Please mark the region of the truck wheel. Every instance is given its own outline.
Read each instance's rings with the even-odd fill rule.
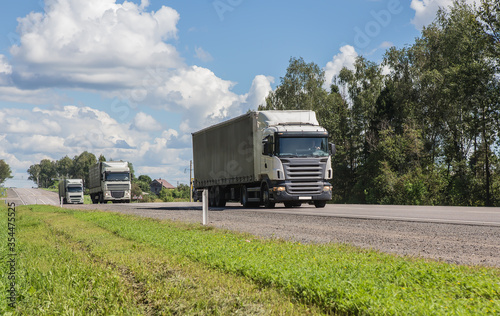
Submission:
[[[241,203],[244,208],[249,207],[248,197],[248,193],[246,188],[244,185],[241,189]]]
[[[316,208],[324,208],[326,204],[326,201],[314,201],[314,204]]]
[[[265,208],[274,208],[275,206],[275,202],[271,201],[270,202],[270,197],[268,185],[266,184],[265,183],[262,187],[261,191],[262,201],[264,205]]]
[[[224,190],[221,186],[217,186],[215,189],[215,201],[216,207],[225,207],[226,203],[225,197]]]
[[[209,207],[214,207],[215,205],[215,187],[210,187],[209,192]]]

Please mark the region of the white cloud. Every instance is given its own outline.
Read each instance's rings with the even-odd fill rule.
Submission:
[[[325,79],[324,88],[328,90],[331,84],[332,84],[333,78],[339,74],[341,69],[345,67],[352,70],[354,69],[354,64],[358,55],[353,46],[349,45],[346,45],[340,48],[340,53],[333,57],[332,61],[328,62],[324,68],[325,74]]]
[[[31,110],[11,108],[0,109],[0,154],[7,162],[16,174],[21,174],[33,164],[37,163],[42,159],[48,159],[57,160],[67,155],[72,157],[86,151],[92,152],[97,156],[103,153],[106,158],[121,159],[133,162],[137,172],[144,170],[160,170],[166,166],[171,168],[189,166],[189,160],[191,156],[190,139],[173,129],[159,131],[131,129],[131,123],[120,123],[102,111],[88,107],[65,106],[47,109],[35,108]],[[144,123],[154,121],[153,117],[139,112],[134,123],[140,122]]]
[[[453,5],[453,0],[412,0],[410,6],[415,12],[415,17],[411,21],[417,29],[421,30],[425,26],[431,23],[435,19],[437,12],[440,7],[445,9]],[[479,3],[479,0],[466,0],[467,4]]]
[[[89,87],[96,89],[107,89],[111,86],[118,87],[125,87],[137,85],[143,76],[144,69],[152,64],[162,67],[179,67],[183,63],[176,49],[165,41],[176,38],[179,15],[174,9],[164,6],[156,12],[146,12],[144,9],[148,2],[143,2],[141,6],[126,1],[122,4],[118,4],[113,0],[91,0],[87,1],[69,0],[54,0],[46,3],[45,14],[33,12],[23,18],[19,18],[18,32],[20,36],[20,45],[13,45],[10,50],[13,57],[13,77],[19,86],[28,87],[52,86]]]
[[[18,20],[18,33],[21,40],[10,48],[11,60],[0,54],[0,99],[15,102],[22,102],[41,106],[32,110],[12,109],[0,109],[0,144],[19,173],[44,158],[59,159],[66,155],[72,157],[86,150],[97,155],[103,154],[108,158],[128,160],[134,163],[138,173],[148,170],[183,170],[191,158],[191,132],[243,113],[264,103],[274,79],[263,75],[255,77],[248,93],[239,95],[231,90],[237,83],[217,77],[209,68],[186,65],[173,44],[177,38],[177,26],[180,16],[174,9],[164,6],[156,12],[146,11],[150,1],[142,0],[140,5],[126,1],[119,3],[115,0],[45,0],[46,5],[43,13],[33,12]],[[75,89],[86,92],[97,92],[125,103],[112,104],[109,113],[87,106],[61,105],[70,103],[53,89]],[[140,108],[145,106],[149,106],[161,111],[179,113],[182,118],[178,130],[170,129],[164,131],[159,120]],[[212,56],[199,46],[195,51],[199,58],[207,60]],[[56,104],[50,108],[44,108],[40,104]],[[182,172],[176,172],[177,177],[183,177]]]
[[[184,64],[175,47],[165,42],[176,38],[179,15],[174,9],[164,6],[156,12],[144,11],[150,1],[142,1],[140,6],[126,1],[119,5],[113,0],[92,0],[83,2],[78,0],[52,0],[46,4],[45,13],[32,13],[19,20],[20,44],[10,47],[13,58],[11,77],[17,88],[24,91],[44,88],[76,88],[80,90],[101,91],[104,96],[124,100],[128,109],[145,105],[182,114],[181,132],[190,132],[198,128],[256,107],[270,89],[269,81],[265,76],[256,77],[248,94],[239,95],[231,91],[236,83],[217,77],[210,69]],[[143,117],[131,117],[129,111],[121,119],[134,119],[135,127],[144,129]],[[207,60],[212,56],[198,46],[195,51],[199,58]]]
[[[271,85],[274,81],[274,77],[259,75],[254,78],[249,93],[245,95],[245,101],[240,112],[244,112],[248,109],[257,110],[258,106],[265,104],[265,100],[268,95],[270,91],[272,91]]]
[[[151,116],[142,112],[139,112],[134,118],[133,127],[136,129],[140,131],[157,131],[162,129],[162,127],[160,123],[159,123]]]
[[[3,74],[11,74],[12,72],[12,67],[9,63],[7,59],[4,55],[0,54],[0,75]]]
[[[204,62],[208,62],[213,60],[213,58],[210,53],[207,52],[200,47],[196,47],[195,50],[195,57],[199,59]]]

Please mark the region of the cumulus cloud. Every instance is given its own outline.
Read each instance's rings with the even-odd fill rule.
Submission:
[[[142,112],[140,112],[134,117],[134,121],[132,127],[140,131],[157,131],[162,129],[161,124],[159,123],[151,116]]]
[[[437,11],[440,7],[445,9],[453,5],[453,0],[412,0],[410,6],[415,12],[415,17],[411,21],[417,29],[421,30],[425,26],[431,23],[435,19]],[[479,3],[479,0],[465,0],[469,4]]]
[[[2,156],[13,169],[25,170],[32,164],[38,163],[42,159],[47,159],[57,160],[67,155],[72,157],[86,150],[97,155],[104,154],[106,158],[121,159],[133,162],[137,172],[153,167],[160,169],[168,165],[172,167],[189,165],[190,153],[189,143],[174,129],[156,131],[130,128],[134,124],[139,125],[155,119],[144,113],[137,114],[134,123],[121,123],[112,118],[105,112],[89,107],[70,106],[56,107],[48,109],[35,108],[31,110],[11,108],[0,109],[0,152]]]
[[[178,35],[177,24],[180,18],[177,10],[164,6],[155,12],[147,10],[150,0],[143,0],[138,4],[126,1],[106,0],[45,0],[44,12],[33,12],[18,20],[19,41],[10,48],[10,60],[0,54],[0,99],[15,102],[22,102],[41,106],[32,110],[12,109],[0,109],[0,146],[7,149],[13,163],[24,169],[44,158],[58,159],[65,155],[72,156],[87,150],[98,155],[102,153],[107,157],[133,161],[138,173],[151,170],[188,166],[191,158],[190,133],[207,126],[256,108],[264,102],[274,78],[256,75],[247,94],[237,94],[232,91],[235,82],[217,77],[210,69],[186,64],[174,45]],[[110,113],[87,106],[62,105],[71,103],[53,89],[75,89],[86,92],[96,92],[107,98],[113,99]],[[179,129],[167,129],[146,111],[143,106],[153,107],[156,111],[175,112],[182,118]],[[196,57],[207,62],[212,56],[200,47],[195,47]],[[48,110],[42,104],[56,104]]]
[[[165,6],[155,12],[148,12],[144,10],[148,2],[144,2],[139,6],[131,2],[116,3],[115,0],[91,0],[87,1],[69,0],[46,1],[45,13],[33,12],[23,18],[18,19],[18,32],[20,36],[20,44],[12,46],[10,50],[13,57],[14,67],[13,77],[18,85],[28,88],[37,88],[45,86],[54,86],[87,87],[95,89],[108,89],[112,87],[124,87],[136,85],[142,76],[143,69],[154,63],[159,66],[168,68],[182,66],[182,61],[175,47],[165,42],[176,37],[179,14],[173,9]]]
[[[11,74],[12,72],[12,67],[9,63],[7,59],[4,55],[0,54],[0,74]]]
[[[174,9],[164,6],[156,12],[146,12],[149,1],[142,1],[140,5],[125,1],[121,5],[114,0],[92,0],[83,2],[78,0],[52,0],[47,2],[44,13],[33,12],[18,21],[19,44],[11,47],[11,53],[13,57],[11,78],[19,90],[53,88],[76,88],[91,91],[99,91],[107,97],[123,100],[127,107],[136,109],[145,105],[168,111],[180,112],[184,118],[181,131],[189,132],[206,125],[240,113],[257,106],[270,89],[269,78],[257,75],[249,92],[243,96],[232,92],[235,82],[217,77],[210,69],[186,65],[175,48],[168,41],[176,38],[179,15]],[[134,120],[134,127],[145,129],[144,116],[133,117],[123,114]],[[196,47],[196,55],[203,60],[209,60],[212,56],[200,47]]]
[[[333,57],[332,61],[328,62],[324,68],[325,74],[325,79],[324,88],[328,90],[333,81],[333,78],[339,74],[341,69],[345,67],[349,69],[353,70],[355,61],[358,56],[358,54],[353,46],[349,45],[346,45],[340,48],[340,53]]]

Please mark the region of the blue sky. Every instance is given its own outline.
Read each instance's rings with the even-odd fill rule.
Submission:
[[[130,160],[138,173],[166,179],[173,184],[189,182],[187,169],[192,156],[190,134],[199,129],[256,108],[277,85],[285,73],[290,57],[302,57],[308,62],[314,62],[326,71],[325,87],[342,67],[351,67],[356,56],[362,55],[375,62],[380,62],[386,49],[391,46],[401,47],[412,44],[423,26],[432,21],[439,6],[448,6],[452,0],[428,0],[280,1],[240,0],[172,1],[58,0],[24,0],[3,5],[0,15],[0,155],[12,168],[15,178],[6,182],[6,186],[28,186],[26,168],[44,158],[56,160],[67,155],[71,158],[84,150],[113,159]]]

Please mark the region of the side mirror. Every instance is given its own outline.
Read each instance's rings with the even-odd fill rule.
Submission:
[[[329,143],[329,147],[330,155],[334,156],[336,152],[336,148],[335,144],[331,143]]]

